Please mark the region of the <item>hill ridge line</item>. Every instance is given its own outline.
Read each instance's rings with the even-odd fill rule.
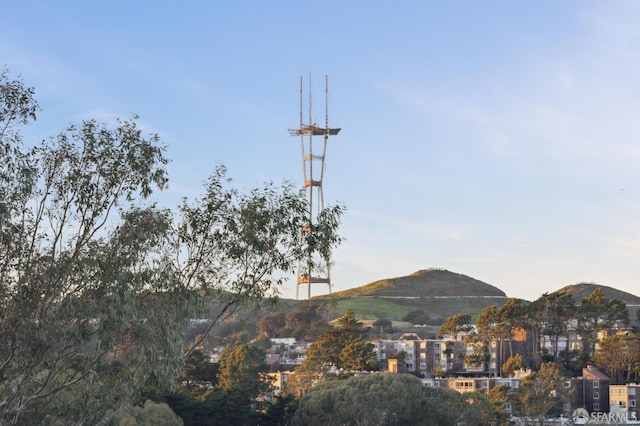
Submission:
[[[508,299],[512,297],[506,296],[502,296],[498,295],[494,296],[490,295],[476,296],[471,295],[469,296],[460,295],[442,296],[397,296],[375,295],[364,295],[356,297],[363,298],[375,298],[398,299],[447,299],[470,298],[491,298]]]

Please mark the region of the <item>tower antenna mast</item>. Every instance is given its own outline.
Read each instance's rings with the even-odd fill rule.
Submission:
[[[309,209],[308,223],[301,229],[302,233],[314,232],[314,226],[318,221],[318,216],[324,210],[323,182],[325,167],[325,161],[328,137],[337,135],[341,128],[329,128],[328,99],[328,76],[325,76],[325,120],[324,127],[318,127],[312,120],[312,102],[311,79],[309,77],[308,118],[306,125],[303,120],[303,79],[301,75],[300,80],[300,121],[298,129],[290,129],[289,134],[299,137],[302,152],[303,182]],[[296,285],[296,299],[299,299],[299,292],[300,286],[307,286],[307,299],[311,299],[311,285],[326,284],[330,294],[332,289],[330,274],[330,259],[314,259],[311,253],[308,258],[300,262],[298,266]],[[321,150],[314,151],[314,137],[321,137]]]

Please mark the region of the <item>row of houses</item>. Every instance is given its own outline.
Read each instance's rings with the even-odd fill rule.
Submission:
[[[517,354],[527,359],[534,350],[541,351],[553,349],[559,350],[579,348],[580,336],[570,334],[566,338],[552,341],[548,336],[541,336],[538,342],[527,341],[525,333],[516,333],[507,341],[491,341],[487,343],[475,343],[448,338],[442,339],[424,339],[413,333],[406,333],[395,339],[377,339],[373,341],[375,356],[383,373],[409,373],[421,377],[424,386],[448,388],[459,392],[479,392],[487,394],[495,387],[505,383],[512,389],[517,389],[530,370],[524,370],[511,377],[501,377],[502,366],[508,358]],[[600,420],[607,424],[607,419],[625,419],[626,423],[637,421],[640,417],[640,384],[612,385],[611,379],[590,365],[582,370],[582,375],[565,381],[564,386],[571,389],[571,398],[563,402],[562,410],[568,418],[586,412],[592,422]],[[308,344],[297,342],[293,339],[273,339],[270,359],[272,384],[276,392],[284,388],[288,379],[295,373],[295,367],[304,360],[304,353]],[[479,358],[473,356],[479,353],[483,355]]]
[[[592,420],[602,420],[615,419],[630,422],[638,421],[640,417],[640,384],[612,385],[610,378],[592,366],[582,369],[582,376],[565,380],[563,386],[571,391],[567,400],[562,402],[562,410],[565,417],[569,418],[584,410]],[[494,387],[504,384],[515,390],[530,371],[524,371],[514,377],[505,378],[497,377],[467,377],[445,378],[422,378],[423,385],[431,387],[438,387],[445,388],[459,392],[479,392],[487,395]],[[510,412],[510,407],[506,406],[506,411]]]
[[[527,354],[526,339],[516,336],[507,343],[493,339],[486,348],[482,343],[472,343],[450,339],[423,339],[414,333],[404,333],[397,339],[378,339],[373,341],[376,358],[383,371],[410,373],[423,377],[428,377],[439,372],[466,376],[483,375],[494,377],[500,377],[502,366],[507,358],[517,354]],[[481,354],[481,357],[473,357],[474,354]],[[475,361],[469,363],[470,358]]]
[[[640,384],[612,385],[610,378],[592,366],[583,369],[580,377],[572,378],[564,381],[563,385],[568,391],[569,398],[562,402],[563,418],[572,419],[576,424],[580,424],[578,417],[582,416],[585,423],[620,424],[640,423]],[[522,370],[512,377],[424,377],[420,379],[424,386],[449,389],[460,393],[469,392],[477,392],[488,395],[493,388],[504,384],[514,391],[518,389],[522,381],[532,371],[528,370]],[[281,368],[269,373],[272,388],[276,394],[285,388],[287,382],[295,373],[295,369]],[[511,412],[511,405],[507,403],[505,409],[506,414]],[[372,374],[395,374],[393,371]]]

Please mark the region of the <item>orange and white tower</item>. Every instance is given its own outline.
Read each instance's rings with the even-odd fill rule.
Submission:
[[[305,124],[303,117],[303,80],[300,76],[300,121],[299,128],[289,130],[291,135],[299,137],[301,144],[304,186],[309,204],[309,220],[308,225],[303,227],[302,232],[313,232],[314,226],[317,221],[318,216],[324,208],[323,189],[323,180],[325,169],[325,161],[328,137],[337,135],[341,128],[329,128],[328,99],[328,76],[325,76],[325,120],[324,127],[317,126],[312,119],[312,102],[311,83],[308,98],[308,120]],[[307,285],[307,298],[311,299],[311,286],[317,284],[326,284],[331,294],[330,263],[329,259],[320,259],[316,261],[311,257],[305,261],[300,262],[297,274],[296,299],[299,299],[299,289],[301,285]],[[314,142],[319,140],[320,140],[314,148]]]

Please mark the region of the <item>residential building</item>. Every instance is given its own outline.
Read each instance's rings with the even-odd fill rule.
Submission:
[[[564,382],[564,387],[570,390],[570,394],[569,399],[563,402],[563,409],[565,413],[569,413],[579,408],[584,408],[590,413],[606,413],[610,412],[609,391],[611,382],[610,378],[592,366],[590,365],[582,370],[582,376],[569,379]]]
[[[609,385],[609,396],[610,412],[622,416],[628,420],[636,420],[640,419],[640,415],[638,411],[640,407],[640,384],[629,384],[625,385]]]

